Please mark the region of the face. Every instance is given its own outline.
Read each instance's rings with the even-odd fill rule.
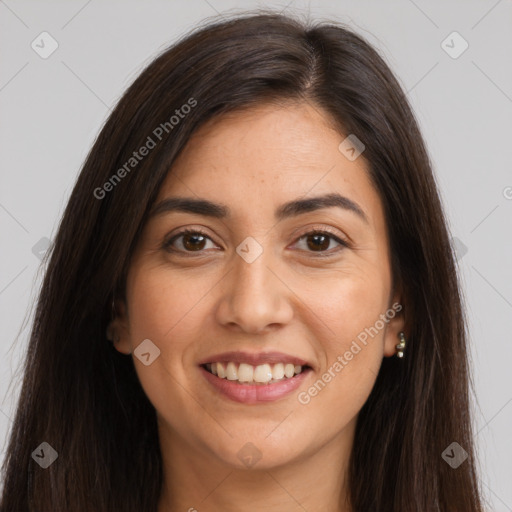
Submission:
[[[121,353],[134,353],[134,364],[143,389],[157,411],[160,433],[166,443],[212,464],[242,467],[258,457],[258,468],[270,468],[304,459],[330,443],[334,446],[350,441],[357,416],[373,387],[383,356],[394,356],[402,321],[396,305],[401,299],[393,293],[387,233],[381,199],[370,181],[364,155],[351,161],[337,148],[346,137],[330,127],[320,108],[305,103],[286,106],[264,105],[208,122],[193,136],[166,178],[132,260],[127,280],[126,300],[115,323],[121,339],[115,346]],[[330,201],[310,201],[330,194]],[[188,198],[188,204],[170,200]],[[210,202],[193,205],[198,200]]]

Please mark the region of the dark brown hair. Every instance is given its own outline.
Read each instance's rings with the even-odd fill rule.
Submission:
[[[383,58],[360,36],[338,23],[312,23],[270,12],[252,12],[229,19],[216,20],[188,35],[155,59],[130,86],[106,122],[88,156],[71,195],[56,236],[37,305],[26,358],[22,388],[11,431],[4,466],[4,486],[0,511],[105,512],[156,511],[163,476],[155,411],[140,386],[131,357],[119,354],[105,338],[113,297],[124,294],[124,283],[132,254],[160,186],[192,133],[215,116],[270,101],[310,101],[345,134],[355,134],[366,146],[364,154],[372,180],[381,197],[388,226],[394,283],[402,289],[408,344],[405,359],[385,358],[372,393],[360,412],[350,465],[349,495],[354,512],[482,511],[469,413],[469,379],[465,321],[454,260],[444,214],[424,143],[406,96]],[[45,440],[60,454],[48,469],[39,468],[30,455]],[[141,161],[127,167],[131,157],[163,123],[166,135]],[[470,456],[455,470],[442,459],[441,453],[456,440]],[[195,103],[176,123],[168,121],[178,108]]]

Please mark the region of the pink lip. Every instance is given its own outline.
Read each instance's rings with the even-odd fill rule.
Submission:
[[[272,352],[254,353],[242,351],[231,351],[213,355],[199,362],[199,365],[216,362],[230,362],[251,364],[251,365],[256,366],[267,363],[268,364],[284,363],[285,364],[290,363],[295,365],[308,366],[313,366],[305,360],[279,352]]]
[[[284,397],[299,387],[306,377],[312,370],[308,367],[300,373],[291,378],[286,378],[279,382],[271,384],[262,384],[258,385],[250,384],[241,384],[236,381],[231,381],[212,374],[201,366],[200,370],[205,377],[220,393],[234,401],[247,404],[253,404],[274,401]]]

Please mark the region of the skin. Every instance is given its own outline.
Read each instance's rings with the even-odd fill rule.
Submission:
[[[401,296],[393,291],[387,230],[380,197],[370,181],[364,156],[350,162],[337,148],[345,136],[332,128],[327,115],[317,107],[305,102],[285,105],[261,105],[207,122],[190,140],[160,189],[157,202],[170,196],[199,197],[228,205],[233,215],[222,220],[186,212],[169,212],[151,218],[145,227],[127,276],[126,301],[116,305],[119,315],[113,323],[117,336],[116,349],[130,355],[144,339],[149,339],[160,349],[160,356],[147,366],[134,356],[134,364],[143,389],[157,411],[165,480],[157,512],[186,511],[290,511],[319,510],[336,512],[352,510],[345,504],[346,474],[358,414],[371,392],[383,357],[395,356],[399,333],[404,327],[403,314],[398,314],[381,329],[308,404],[300,404],[297,395],[311,387],[348,349],[360,333],[375,323]],[[230,350],[278,351],[304,358],[313,368],[298,390],[277,401],[250,405],[233,401],[219,394],[203,375],[197,364],[206,357]],[[352,212],[335,206],[277,221],[273,213],[283,202],[337,192],[357,203],[366,215],[368,223]],[[195,252],[182,236],[174,241],[175,254],[161,246],[182,228],[201,228],[209,236]],[[235,250],[248,235],[256,239],[264,251],[253,263],[247,263]],[[335,236],[350,243],[347,248],[328,237],[323,253],[305,234],[330,228]],[[262,459],[247,468],[236,454],[249,441],[258,449]]]

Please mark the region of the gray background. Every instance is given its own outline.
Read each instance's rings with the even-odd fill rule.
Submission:
[[[382,2],[374,1],[248,2],[216,0],[165,1],[79,1],[55,2],[0,0],[0,35],[2,54],[0,69],[0,103],[3,120],[0,125],[1,162],[0,215],[2,246],[0,257],[0,303],[2,334],[0,341],[0,461],[4,458],[5,442],[19,389],[18,365],[26,347],[32,308],[41,279],[40,257],[52,237],[81,165],[108,112],[128,85],[156,54],[203,19],[220,13],[267,6],[293,13],[311,13],[313,18],[334,19],[347,23],[380,49],[408,93],[426,139],[458,249],[460,269],[468,311],[475,390],[474,409],[483,490],[494,511],[512,511],[512,436],[512,382],[510,365],[512,350],[512,221],[512,0],[455,2],[408,0]],[[452,58],[441,45],[456,30],[470,45],[458,58]],[[31,48],[32,41],[42,46],[40,35],[45,30],[58,42],[58,49],[45,60]],[[461,41],[450,37],[446,43],[454,53],[462,48]]]

